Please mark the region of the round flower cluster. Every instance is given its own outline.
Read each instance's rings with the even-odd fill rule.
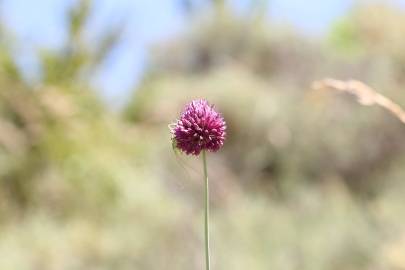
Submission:
[[[195,100],[187,105],[181,115],[179,120],[175,123],[171,129],[175,146],[186,154],[199,155],[202,150],[207,150],[212,152],[216,152],[223,146],[226,134],[226,124],[222,116],[214,110],[213,106],[209,104],[206,100],[203,99],[199,100]]]

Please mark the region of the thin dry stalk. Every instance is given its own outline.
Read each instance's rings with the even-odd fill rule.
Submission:
[[[388,111],[396,117],[403,123],[405,124],[405,111],[397,104],[388,98],[380,94],[367,85],[362,82],[354,80],[344,81],[333,79],[327,78],[320,81],[316,81],[312,84],[312,88],[316,90],[323,89],[332,89],[340,91],[349,93],[357,97],[358,102],[363,105],[367,106],[376,105],[381,107]]]

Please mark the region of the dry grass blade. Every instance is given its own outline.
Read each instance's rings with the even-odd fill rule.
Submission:
[[[313,89],[332,89],[340,91],[349,93],[357,97],[359,103],[367,106],[376,105],[381,107],[393,114],[396,117],[403,123],[405,124],[405,111],[397,104],[388,98],[380,94],[367,85],[362,82],[354,80],[344,81],[327,78],[323,80],[319,81],[315,81],[312,85]]]

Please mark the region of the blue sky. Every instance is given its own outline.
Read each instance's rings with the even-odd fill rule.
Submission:
[[[123,102],[131,89],[132,85],[141,79],[147,60],[147,50],[150,45],[182,31],[185,27],[185,20],[178,7],[178,0],[94,0],[96,10],[95,11],[88,29],[88,35],[91,39],[103,30],[108,25],[123,19],[128,23],[121,43],[112,53],[100,72],[94,79],[94,83],[104,98],[111,104],[119,104]],[[64,15],[67,8],[75,3],[75,0],[38,0],[34,1],[20,0],[3,0],[2,9],[2,17],[22,44],[17,50],[19,63],[32,75],[37,68],[37,64],[32,52],[36,48],[41,47],[56,48],[60,47],[66,37],[64,31]],[[272,19],[280,22],[292,24],[303,31],[316,35],[324,33],[332,23],[347,12],[353,4],[355,0],[270,0],[268,14]],[[248,6],[250,0],[229,0],[237,10],[242,11]]]

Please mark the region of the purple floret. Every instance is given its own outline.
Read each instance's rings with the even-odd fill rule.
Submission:
[[[213,106],[209,104],[206,100],[202,99],[200,100],[194,100],[186,106],[180,118],[171,130],[175,141],[176,147],[187,154],[199,155],[202,150],[207,150],[212,152],[216,152],[223,146],[226,134],[226,124],[222,116],[214,110]]]

